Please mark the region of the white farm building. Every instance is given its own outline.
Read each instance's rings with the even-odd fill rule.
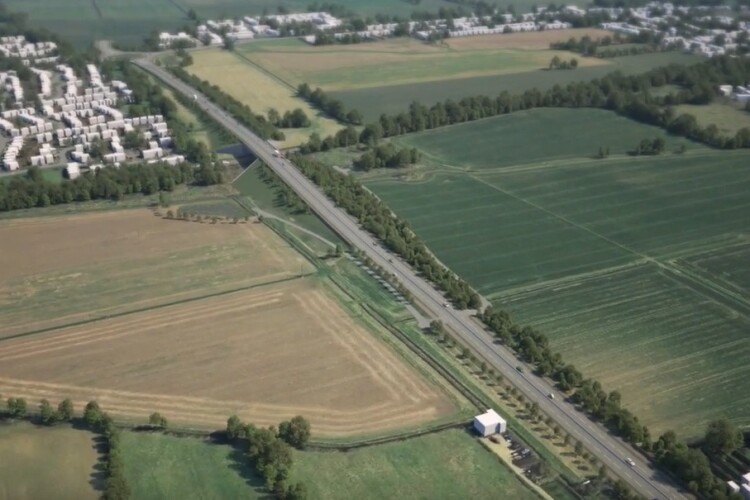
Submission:
[[[507,428],[507,422],[493,410],[489,409],[486,413],[479,415],[474,418],[473,425],[479,434],[483,436],[489,436],[498,433],[504,433]]]

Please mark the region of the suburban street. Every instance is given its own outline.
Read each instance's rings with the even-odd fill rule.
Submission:
[[[511,351],[494,343],[493,337],[467,311],[458,311],[446,306],[446,300],[440,292],[416,274],[412,268],[383,247],[353,219],[330,200],[288,160],[274,156],[274,147],[257,136],[195,90],[146,58],[133,62],[183,94],[196,101],[203,110],[232,133],[299,195],[315,213],[351,245],[361,250],[386,271],[394,274],[412,295],[417,304],[432,318],[439,320],[508,381],[519,389],[528,400],[537,403],[542,413],[553,418],[571,438],[578,441],[610,471],[630,484],[633,489],[647,498],[672,499],[687,498],[669,478],[659,471],[654,470],[644,458],[632,448],[578,411],[547,381],[532,374],[528,368],[522,373],[515,368],[522,364]],[[632,467],[627,465],[626,458],[631,458],[636,464]],[[553,400],[549,394],[558,394]]]

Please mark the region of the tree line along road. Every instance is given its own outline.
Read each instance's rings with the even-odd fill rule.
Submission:
[[[384,248],[352,218],[339,208],[288,160],[275,156],[275,148],[242,125],[196,90],[147,59],[137,59],[134,63],[152,74],[180,93],[194,99],[200,108],[234,135],[285,182],[318,216],[352,246],[361,250],[386,271],[393,274],[432,317],[439,320],[470,348],[521,391],[527,399],[538,404],[540,410],[552,418],[574,439],[578,441],[610,471],[627,482],[636,492],[648,498],[677,499],[687,498],[674,483],[662,472],[653,468],[644,456],[575,409],[573,405],[562,398],[549,398],[556,391],[547,380],[517,371],[518,360],[510,350],[494,343],[494,338],[466,311],[458,311],[444,305],[448,302],[437,289],[417,275],[412,268]],[[635,465],[627,464],[626,458],[631,458]]]

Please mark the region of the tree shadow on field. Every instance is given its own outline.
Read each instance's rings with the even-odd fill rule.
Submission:
[[[270,500],[274,498],[266,489],[264,480],[255,472],[249,463],[248,457],[240,447],[229,444],[221,444],[216,441],[211,441],[212,446],[228,446],[230,449],[229,460],[230,458],[230,468],[245,480],[246,484],[251,487],[261,500]]]
[[[89,485],[95,490],[102,493],[104,490],[106,478],[106,463],[107,443],[105,438],[99,434],[92,438],[92,447],[97,451],[97,459],[92,467],[92,471],[89,477]]]

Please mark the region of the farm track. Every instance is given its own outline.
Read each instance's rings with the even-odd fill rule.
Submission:
[[[683,266],[680,266],[673,262],[662,263],[662,269],[666,271],[666,275],[675,281],[689,287],[694,291],[713,301],[723,305],[734,311],[738,312],[746,318],[750,319],[750,302],[740,294],[721,284],[716,280],[703,275],[703,276]]]
[[[710,279],[696,275],[688,270],[680,268],[673,263],[661,260],[633,249],[593,230],[584,225],[577,223],[542,206],[517,195],[475,176],[470,177],[506,195],[559,219],[567,224],[582,230],[619,248],[645,261],[653,263],[675,280],[690,288],[695,292],[711,300],[725,305],[733,309],[739,309],[747,318],[750,314],[750,302]]]

